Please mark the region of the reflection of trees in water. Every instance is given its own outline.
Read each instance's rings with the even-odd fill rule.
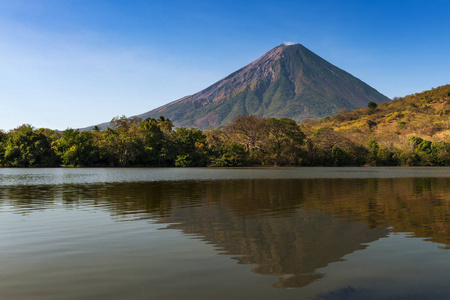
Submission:
[[[347,254],[365,247],[363,244],[387,235],[386,226],[397,232],[413,232],[415,236],[450,245],[449,204],[450,178],[397,178],[393,179],[319,179],[198,181],[94,184],[88,185],[12,186],[1,189],[0,194],[3,204],[13,205],[16,212],[30,212],[34,210],[50,208],[61,203],[68,208],[82,207],[107,210],[114,216],[126,220],[149,218],[162,223],[173,223],[167,228],[176,228],[218,246],[223,253],[236,255],[235,259],[241,263],[257,265],[254,272],[281,276],[276,287],[297,287],[306,285],[322,277],[316,270],[340,259]]]
[[[431,241],[445,244],[450,247],[450,225],[448,221],[450,216],[450,179],[444,178],[398,178],[390,179],[348,180],[340,180],[341,184],[337,186],[331,180],[321,182],[321,187],[318,187],[316,194],[304,203],[305,207],[317,209],[337,215],[346,215],[353,216],[365,221],[369,227],[382,226],[390,226],[394,232],[412,232],[415,237],[425,238]],[[334,194],[330,194],[329,190],[334,190]]]

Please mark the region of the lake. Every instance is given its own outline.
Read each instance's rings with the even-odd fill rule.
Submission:
[[[0,169],[0,299],[282,299],[450,299],[450,168],[371,168],[148,168],[10,169]]]

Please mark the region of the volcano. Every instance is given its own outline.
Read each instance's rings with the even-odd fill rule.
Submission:
[[[143,119],[150,117],[155,118],[163,116],[172,120],[175,126],[196,127],[201,129],[210,128],[216,128],[229,122],[237,115],[255,115],[267,118],[291,118],[298,122],[308,119],[318,119],[338,113],[342,109],[351,110],[364,107],[370,102],[378,103],[391,100],[376,90],[352,75],[328,62],[300,44],[288,45],[282,44],[269,51],[256,60],[203,90],[137,116]]]

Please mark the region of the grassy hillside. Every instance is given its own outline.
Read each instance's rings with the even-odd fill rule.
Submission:
[[[445,141],[450,141],[450,85],[446,85],[434,89],[400,98],[395,98],[392,101],[383,103],[374,108],[367,108],[350,111],[344,111],[334,116],[326,118],[320,121],[307,121],[301,124],[302,128],[307,135],[313,135],[321,128],[328,127],[333,128],[335,132],[356,143],[366,145],[369,141],[374,140],[381,146],[388,147],[404,147],[408,144],[407,141],[413,137],[419,137],[432,142]]]

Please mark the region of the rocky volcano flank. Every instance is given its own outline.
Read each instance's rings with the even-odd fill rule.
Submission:
[[[271,50],[255,61],[198,93],[183,98],[137,116],[143,119],[150,117],[157,118],[162,115],[172,120],[176,126],[196,127],[202,129],[220,126],[226,124],[239,114],[256,115],[267,118],[272,117],[278,118],[287,117],[299,122],[305,119],[321,118],[335,114],[343,108],[352,109],[365,107],[370,102],[380,103],[389,99],[365,83],[321,58],[300,44],[293,45],[281,45]]]

